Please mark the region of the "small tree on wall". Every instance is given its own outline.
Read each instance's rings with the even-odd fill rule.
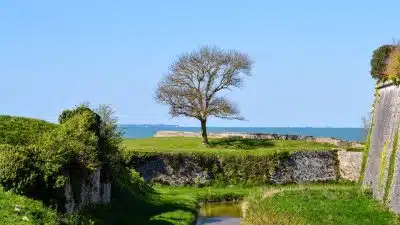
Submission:
[[[181,116],[189,117],[199,119],[201,126],[203,143],[208,145],[207,130],[207,119],[211,116],[224,119],[243,119],[240,115],[239,109],[231,102],[227,98],[217,95],[221,92],[242,86],[244,75],[250,75],[253,63],[249,56],[243,53],[233,50],[225,51],[215,47],[204,46],[197,51],[182,54],[170,67],[168,73],[159,84],[156,93],[156,98],[157,102],[168,105],[170,114],[174,117]]]
[[[370,62],[371,68],[371,69],[370,73],[372,77],[378,81],[383,81],[387,78],[385,74],[387,63],[389,56],[394,46],[392,45],[382,45],[374,51]]]
[[[387,60],[387,64],[385,69],[385,73],[388,78],[389,79],[393,81],[393,83],[397,85],[400,84],[400,45],[398,44],[392,48],[392,49]]]

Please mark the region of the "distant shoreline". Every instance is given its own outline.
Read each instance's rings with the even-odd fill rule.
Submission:
[[[208,128],[258,128],[256,129],[265,128],[278,128],[278,129],[282,128],[299,129],[297,128],[304,129],[364,129],[361,127],[338,127],[328,126],[324,127],[320,126],[312,127],[292,126],[294,127],[288,126],[278,126],[274,127],[264,126],[208,126]],[[190,128],[199,128],[200,130],[200,126],[189,126],[161,124],[118,124],[118,126],[149,126],[153,127],[160,126],[171,127]]]
[[[299,128],[271,127],[208,127],[207,131],[211,133],[224,133],[228,132],[243,133],[270,133],[288,135],[315,136],[313,137],[326,137],[349,141],[356,141],[361,142],[365,140],[363,135],[365,129],[361,128],[305,128],[297,127]],[[172,131],[189,132],[200,132],[200,127],[181,127],[161,125],[158,126],[154,125],[119,125],[119,127],[123,132],[125,138],[147,138],[152,137],[159,131],[168,130]]]

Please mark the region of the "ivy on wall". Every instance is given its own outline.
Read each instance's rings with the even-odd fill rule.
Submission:
[[[371,116],[372,114],[370,128],[367,138],[364,148],[362,163],[361,168],[361,170],[359,182],[361,185],[363,181],[365,176],[366,165],[368,160],[368,156],[370,151],[370,146],[371,138],[373,131],[374,125],[375,111],[377,103],[379,103],[379,97],[380,97],[378,88],[376,88],[375,91],[375,99],[373,104],[372,107]]]

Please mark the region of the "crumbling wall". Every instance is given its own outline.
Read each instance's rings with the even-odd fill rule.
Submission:
[[[105,204],[110,202],[111,196],[111,182],[107,181],[101,179],[101,168],[92,173],[87,176],[87,178],[79,180],[79,184],[75,184],[74,183],[71,178],[71,174],[67,173],[67,180],[66,184],[64,188],[65,192],[65,209],[66,213],[71,213],[75,211],[94,204]],[[78,191],[72,186],[78,185]],[[78,198],[74,197],[78,194]],[[73,193],[77,191],[79,193]]]

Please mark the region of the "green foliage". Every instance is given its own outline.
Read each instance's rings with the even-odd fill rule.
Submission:
[[[396,130],[394,137],[393,145],[390,157],[387,179],[385,189],[383,200],[386,203],[390,192],[391,190],[395,168],[396,157],[398,148],[399,138],[399,123]]]
[[[60,187],[64,185],[65,179],[63,176],[65,170],[71,169],[85,170],[89,172],[98,169],[101,163],[98,156],[98,138],[92,129],[94,118],[93,114],[85,110],[82,114],[75,115],[62,123],[54,130],[44,135],[40,142],[41,150],[40,155],[43,159],[44,163],[42,167],[46,181],[52,180],[56,180],[55,186]]]
[[[21,145],[26,145],[35,144],[37,140],[41,137],[42,134],[46,132],[54,129],[57,125],[42,120],[22,117],[17,117],[4,115],[0,115],[0,144]]]
[[[373,78],[379,81],[383,81],[388,78],[386,78],[385,72],[387,64],[387,61],[392,51],[394,46],[392,45],[382,45],[374,51],[370,62],[371,68],[371,69],[370,73]]]
[[[36,186],[39,179],[41,175],[40,166],[40,161],[38,158],[38,149],[33,146],[20,146],[4,145],[0,145],[0,185],[8,189],[10,189],[18,193],[27,193]]]
[[[248,208],[243,223],[245,225],[257,225],[261,224],[266,225],[278,224],[285,225],[318,225],[322,224],[331,225],[378,225],[399,224],[396,216],[386,209],[380,206],[373,198],[365,195],[357,186],[339,185],[308,185],[304,186],[299,186],[292,188],[280,187],[282,188],[269,188],[253,193],[248,199]]]
[[[102,167],[101,175],[102,181],[110,181],[113,175],[120,171],[119,166],[122,161],[120,152],[121,134],[116,131],[116,120],[109,106],[102,106],[99,111],[100,115],[82,105],[72,110],[66,110],[60,114],[60,125],[47,124],[42,121],[31,119],[19,119],[2,117],[0,125],[7,128],[7,139],[3,138],[7,142],[20,145],[0,145],[0,184],[6,188],[22,194],[40,199],[49,204],[59,206],[64,202],[63,187],[69,175],[76,202],[80,201],[80,183],[92,172]],[[27,135],[9,135],[15,133],[12,129],[16,128],[17,133],[21,127],[26,126]],[[34,138],[34,142],[24,140],[29,137]],[[39,128],[43,128],[43,132],[36,131]],[[31,128],[28,122],[33,124]]]

